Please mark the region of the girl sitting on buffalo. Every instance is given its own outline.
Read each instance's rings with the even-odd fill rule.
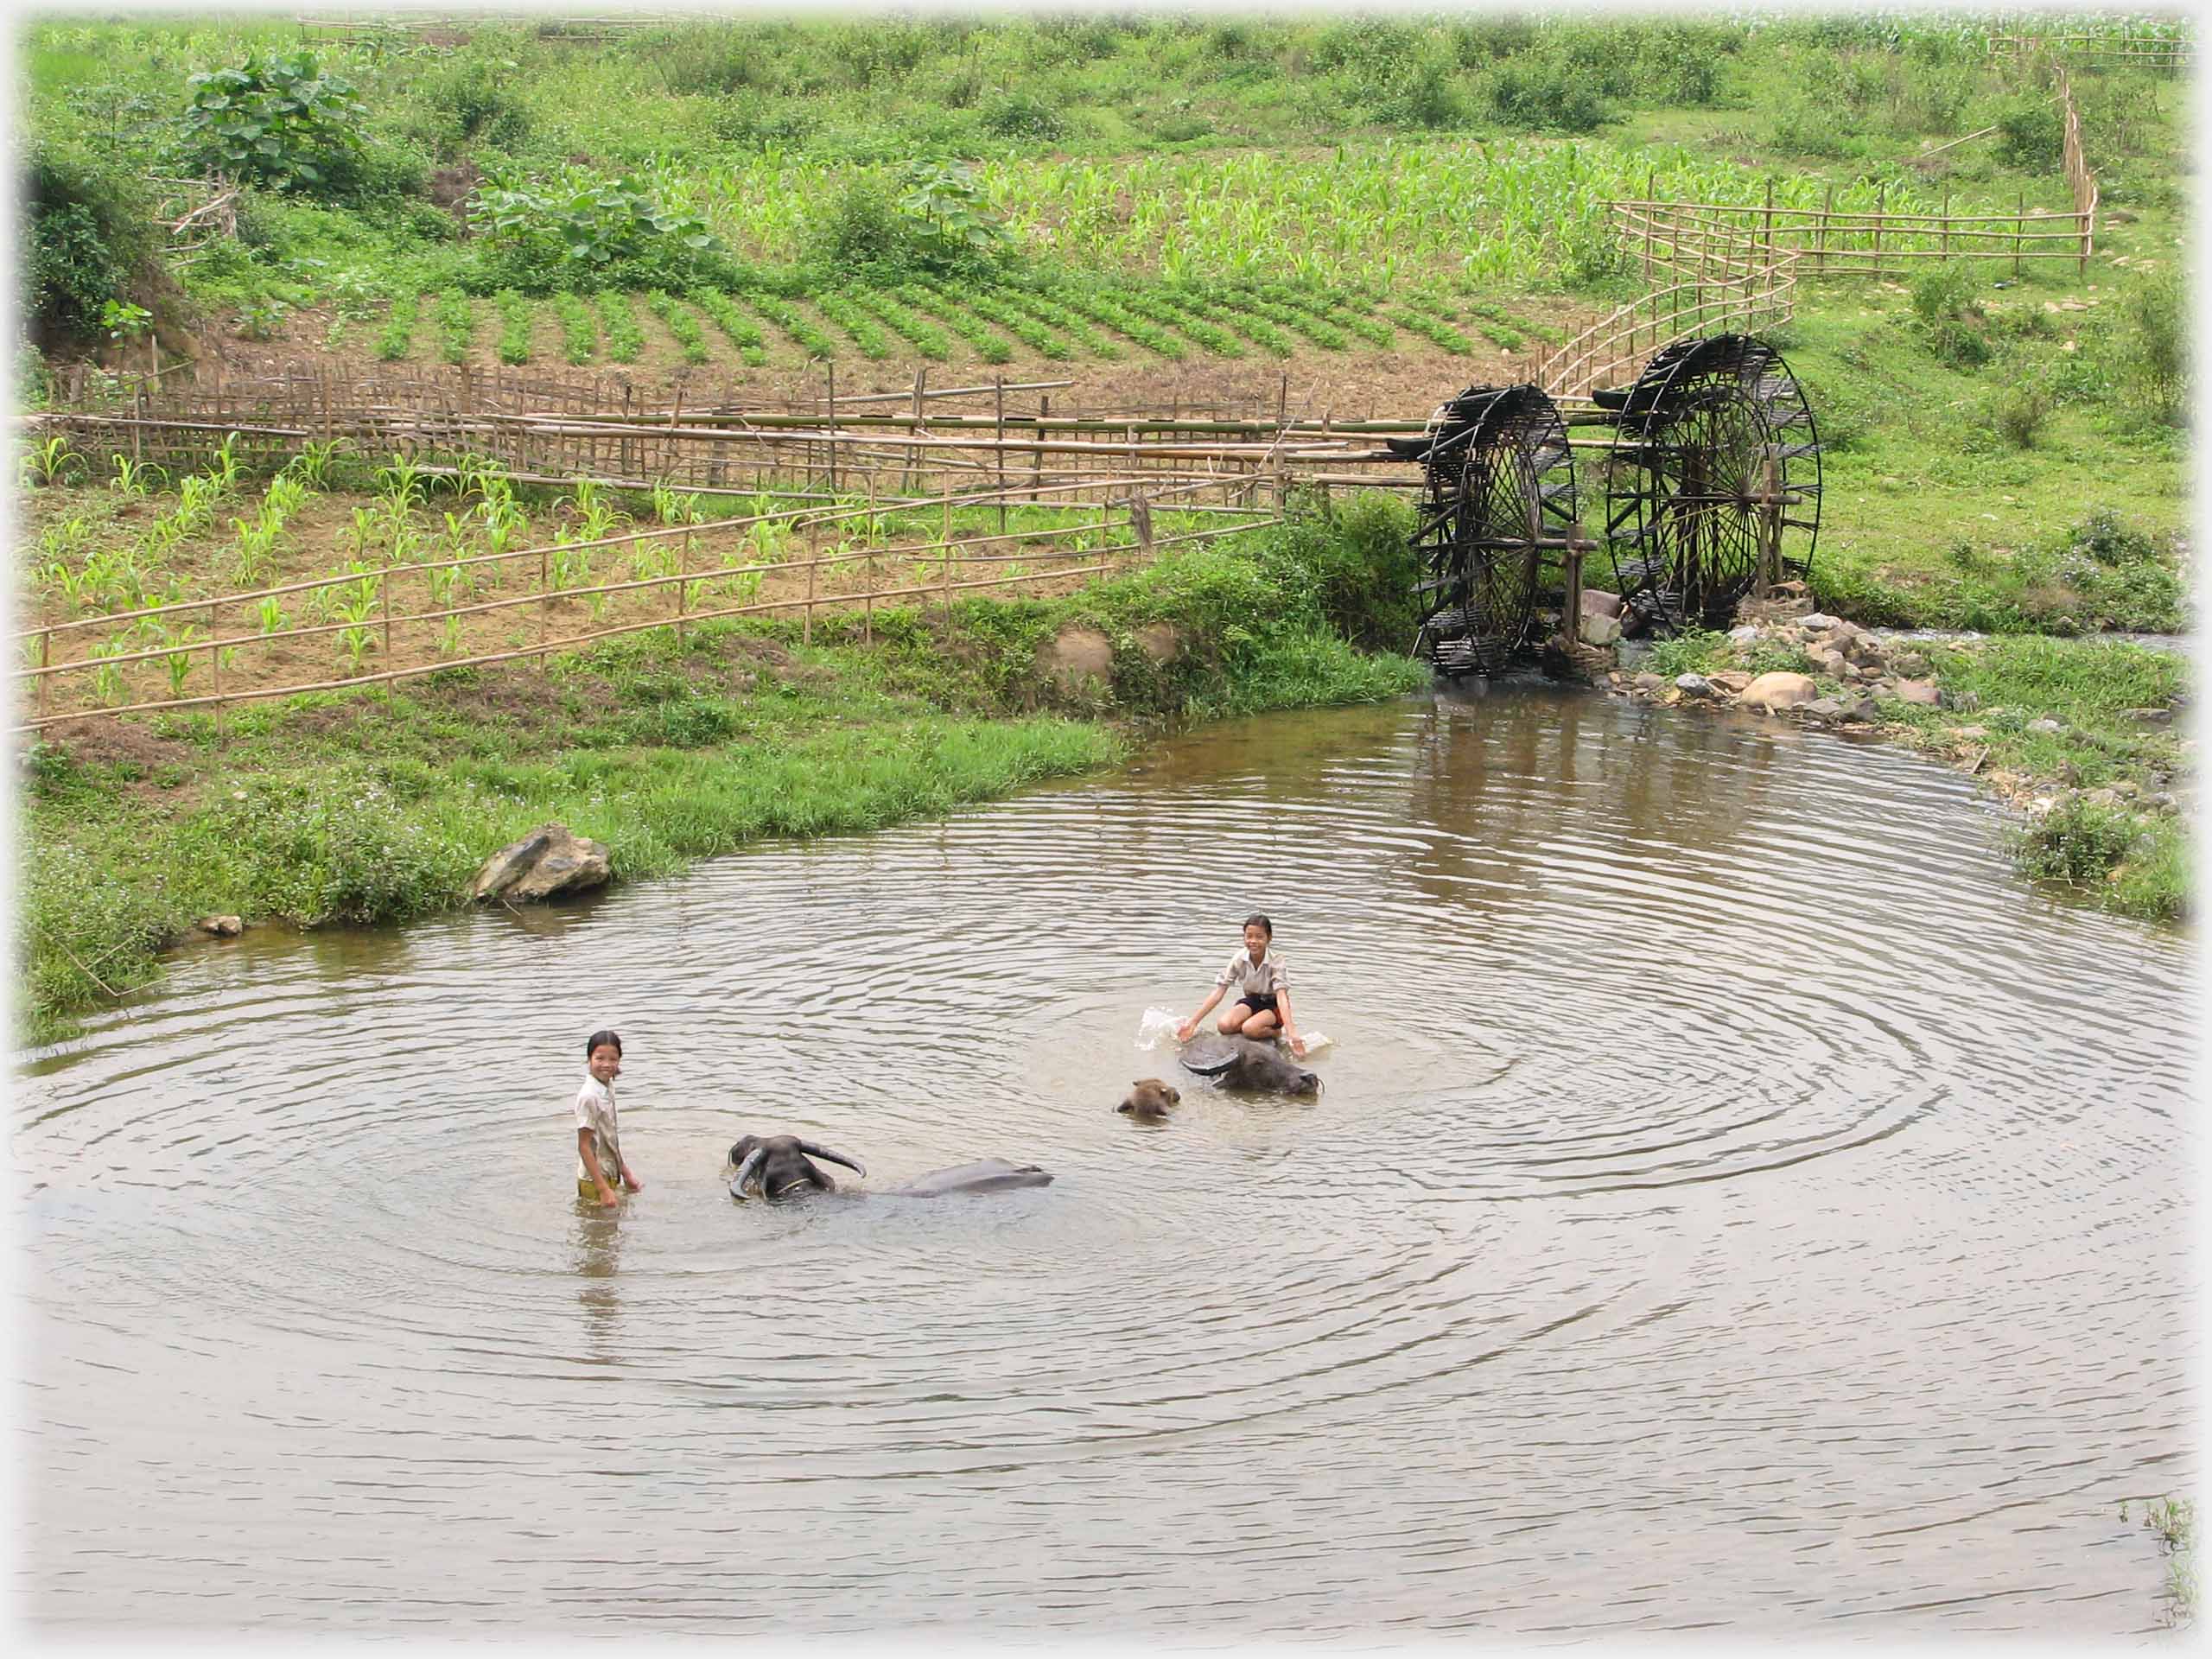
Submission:
[[[1240,991],[1240,1000],[1224,1012],[1217,1022],[1219,1032],[1266,1042],[1280,1033],[1287,1039],[1294,1056],[1305,1057],[1306,1044],[1296,1030],[1288,993],[1287,964],[1271,950],[1272,925],[1267,915],[1255,913],[1247,918],[1243,927],[1243,948],[1231,958],[1201,1007],[1177,1031],[1178,1040],[1188,1042],[1202,1021],[1234,984]]]

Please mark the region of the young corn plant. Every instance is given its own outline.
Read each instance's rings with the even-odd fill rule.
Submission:
[[[280,480],[288,477],[296,480],[308,492],[318,493],[326,488],[330,466],[345,447],[343,440],[326,441],[308,441],[288,464]]]
[[[128,633],[111,636],[91,648],[87,657],[101,664],[94,671],[93,684],[95,699],[104,706],[111,708],[120,706],[127,701],[127,685],[120,666],[105,659],[126,654],[133,648]]]
[[[378,520],[374,509],[356,507],[352,510],[350,531],[353,544],[353,556],[357,560],[367,557],[371,542],[378,537]]]
[[[336,594],[330,605],[340,620],[348,625],[336,636],[348,659],[349,671],[357,674],[373,640],[373,631],[368,624],[377,609],[383,577],[372,568],[358,562],[347,566],[347,574],[356,578],[329,591]]]
[[[114,475],[108,486],[129,496],[143,497],[150,492],[153,476],[163,473],[157,464],[135,462],[128,456],[115,453],[111,457],[114,466]]]
[[[233,432],[226,435],[212,455],[210,469],[207,474],[218,496],[228,496],[238,488],[241,468],[236,450],[239,435]]]
[[[197,474],[184,477],[179,486],[178,503],[173,516],[185,533],[194,533],[212,524],[217,500],[222,492],[213,480]]]
[[[276,633],[283,630],[289,620],[277,596],[273,594],[262,597],[255,609],[261,632],[265,636]]]
[[[22,459],[23,485],[49,486],[60,480],[66,474],[83,476],[84,461],[69,445],[67,436],[54,435],[27,450]]]
[[[699,507],[700,497],[698,493],[679,493],[664,483],[654,485],[652,494],[653,514],[656,520],[663,525],[694,524],[702,521],[703,515]]]
[[[283,521],[264,516],[251,522],[236,517],[232,521],[237,532],[238,556],[235,567],[237,582],[241,588],[257,586],[274,570],[276,543]]]
[[[491,458],[465,452],[455,462],[450,481],[456,499],[466,502],[472,495],[488,500],[492,486],[495,481],[504,484],[498,464]]]
[[[421,468],[408,456],[394,452],[389,465],[377,471],[378,486],[389,513],[396,521],[402,520],[425,499]]]
[[[173,647],[159,658],[166,670],[171,697],[182,698],[188,677],[196,664],[196,652],[189,647],[204,637],[198,626],[187,623],[172,631],[165,629],[158,643]]]

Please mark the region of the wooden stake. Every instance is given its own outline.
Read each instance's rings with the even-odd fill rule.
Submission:
[[[2020,275],[2022,239],[2024,234],[2024,190],[2018,193],[2018,213],[2014,239],[2013,259],[2013,273],[2016,278]]]
[[[537,665],[543,672],[547,665],[544,647],[550,636],[550,550],[543,546],[539,550],[540,646],[537,655]]]
[[[805,603],[803,616],[802,635],[803,644],[810,645],[811,636],[811,622],[817,592],[817,574],[820,560],[819,547],[813,550],[807,564],[807,582]]]
[[[830,493],[834,495],[838,492],[838,463],[836,385],[834,359],[825,359],[828,389],[828,429],[829,434],[827,461]]]
[[[996,486],[1002,495],[1006,488],[1004,380],[1002,373],[995,377],[995,442],[997,446],[995,453]],[[1007,531],[1007,505],[1002,498],[998,505],[998,531],[1002,535]]]
[[[37,696],[37,714],[42,719],[47,715],[48,709],[50,676],[42,672],[39,678]],[[42,671],[51,667],[52,629],[48,628],[41,632],[40,666]]]
[[[691,543],[691,535],[688,528],[679,544],[677,573],[678,580],[675,584],[676,596],[676,639],[678,654],[682,655],[685,647],[685,617],[687,600],[689,555]]]

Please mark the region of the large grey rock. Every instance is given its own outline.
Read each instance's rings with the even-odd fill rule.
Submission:
[[[599,842],[578,837],[559,823],[548,823],[487,859],[472,883],[472,899],[496,899],[508,901],[542,900],[561,893],[585,891],[606,884],[613,873],[607,848]]]
[[[1585,643],[1593,646],[1608,646],[1618,642],[1621,635],[1620,624],[1611,617],[1601,615],[1585,615],[1580,625],[1581,638]]]
[[[1668,683],[1663,677],[1654,672],[1646,671],[1637,673],[1634,677],[1632,683],[1635,690],[1649,694],[1656,694],[1665,690]]]
[[[1108,637],[1094,629],[1071,626],[1039,647],[1038,667],[1040,674],[1071,693],[1081,693],[1091,681],[1110,685],[1112,675],[1112,645]]]
[[[1808,630],[1816,631],[1834,628],[1842,624],[1842,620],[1815,610],[1800,619],[1800,626]]]
[[[2123,710],[2123,717],[2139,724],[2152,725],[2170,724],[2173,718],[2173,710],[2170,708],[2156,708],[2147,707]]]
[[[1674,686],[1687,696],[1707,697],[1713,695],[1713,686],[1704,677],[1694,673],[1685,673],[1677,677],[1674,682]]]
[[[1738,701],[1742,705],[1764,708],[1770,712],[1816,700],[1819,689],[1810,676],[1786,671],[1776,671],[1760,675],[1744,689]]]
[[[1621,613],[1623,603],[1620,595],[1600,589],[1586,588],[1581,594],[1581,613],[1585,617],[1599,616],[1618,619]]]
[[[1941,701],[1939,690],[1933,681],[1924,680],[1898,679],[1895,683],[1892,693],[1900,702],[1916,706],[1938,707]]]
[[[2056,735],[2063,730],[2062,723],[2054,718],[2044,717],[2028,721],[2025,728],[2027,732],[2046,735]]]
[[[1891,659],[1891,666],[1897,674],[1912,678],[1928,678],[1933,672],[1932,664],[1923,654],[1916,651],[1907,651]]]
[[[236,938],[243,931],[244,925],[241,917],[232,914],[219,914],[203,917],[195,925],[198,931],[208,936],[217,938]]]

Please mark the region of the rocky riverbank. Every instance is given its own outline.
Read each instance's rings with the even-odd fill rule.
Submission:
[[[1743,710],[1854,735],[1900,741],[1972,775],[2023,817],[2018,849],[2029,873],[2064,881],[2127,913],[2177,918],[2186,911],[2187,836],[2195,805],[2195,741],[2184,734],[2188,664],[2180,653],[2136,644],[2020,636],[1887,639],[1845,619],[1820,612],[1802,583],[1790,583],[1743,607],[1732,632],[1688,635],[1646,647],[1642,657],[1602,669],[1595,677],[1612,693],[1667,705]],[[1591,594],[1585,613],[1584,640],[1623,653],[1610,594]]]

